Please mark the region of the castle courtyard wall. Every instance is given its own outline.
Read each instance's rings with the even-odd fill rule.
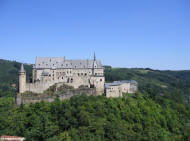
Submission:
[[[63,100],[71,98],[73,96],[85,94],[85,95],[90,96],[95,94],[95,89],[91,88],[84,88],[80,89],[69,89],[61,93],[60,91],[60,93],[56,93],[52,95],[42,94],[37,94],[31,95],[33,94],[29,95],[25,94],[24,95],[22,94],[18,94],[16,98],[16,103],[17,105],[24,104],[36,103],[42,101],[52,102],[56,99],[54,98],[60,98],[58,99]]]

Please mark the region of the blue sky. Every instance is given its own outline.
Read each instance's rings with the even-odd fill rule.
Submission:
[[[190,69],[190,0],[0,0],[0,58],[28,63],[34,63],[36,56],[65,56],[69,59],[81,59],[92,58],[94,50],[98,59],[101,59],[103,64],[115,67],[138,67],[158,69],[164,70],[168,69],[173,70],[179,70]]]

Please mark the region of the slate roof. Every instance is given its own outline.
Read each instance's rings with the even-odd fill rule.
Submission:
[[[20,72],[22,72],[20,73],[25,72],[24,65],[22,63],[21,66],[19,73]]]
[[[112,86],[118,86],[122,84],[128,83],[136,85],[138,85],[137,81],[133,80],[123,80],[121,81],[115,81],[111,83],[106,83],[105,86],[106,88],[110,88]]]
[[[37,57],[36,60],[36,64],[35,62],[34,68],[40,69],[41,67],[41,69],[48,68],[54,69],[61,68],[93,68],[94,60],[87,60],[89,59],[83,60],[66,60],[65,57]],[[96,68],[103,68],[100,60],[96,60],[95,63]]]

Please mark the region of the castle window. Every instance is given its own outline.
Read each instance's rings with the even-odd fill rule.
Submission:
[[[63,77],[62,78],[63,80]]]
[[[102,79],[99,80],[102,82]]]
[[[51,58],[50,61],[51,63]]]
[[[76,69],[76,66],[75,67]]]
[[[67,80],[67,83],[69,83],[69,77]]]
[[[73,78],[71,78],[71,84],[73,82]]]
[[[87,76],[87,73],[85,73],[85,76]]]
[[[79,72],[78,75],[79,76],[80,76]]]
[[[53,65],[54,67],[54,64]]]

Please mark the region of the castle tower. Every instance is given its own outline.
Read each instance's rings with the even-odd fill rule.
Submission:
[[[24,68],[24,66],[22,63],[21,68],[19,72],[19,93],[24,93],[26,90],[26,72]]]
[[[96,56],[94,51],[94,61],[96,61]]]
[[[97,65],[95,51],[94,54],[93,65],[92,70],[92,74],[95,75],[95,68],[97,68]]]

